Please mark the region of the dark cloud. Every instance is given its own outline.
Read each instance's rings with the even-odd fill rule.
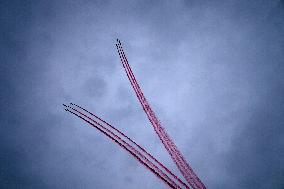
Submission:
[[[218,2],[182,1],[173,2],[167,1],[81,1],[0,1],[1,28],[0,101],[2,106],[0,128],[0,188],[162,188],[166,187],[132,157],[99,133],[81,121],[65,113],[60,104],[64,103],[75,102],[88,108],[115,125],[144,146],[159,159],[177,173],[177,169],[155,134],[135,97],[121,65],[114,45],[117,37],[123,41],[128,59],[141,86],[160,119],[194,169],[208,188],[284,188],[283,137],[284,114],[283,99],[283,61],[284,1],[222,1]]]

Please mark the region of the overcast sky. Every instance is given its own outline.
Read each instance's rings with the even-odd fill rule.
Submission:
[[[262,0],[186,1],[103,1],[80,0],[28,1],[17,1],[1,1],[0,6],[1,23],[0,48],[0,101],[2,108],[0,114],[0,188],[51,188],[55,189],[70,188],[115,188],[160,189],[168,187],[157,178],[124,150],[84,122],[64,111],[62,103],[76,103],[89,109],[117,127],[144,147],[174,172],[180,175],[155,133],[136,98],[120,62],[115,46],[116,38],[121,39],[130,64],[145,94],[161,122],[205,185],[209,188],[251,189],[284,188],[284,96],[284,1],[274,0],[266,1]]]

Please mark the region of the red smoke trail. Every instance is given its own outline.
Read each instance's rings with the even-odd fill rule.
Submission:
[[[120,42],[118,41],[119,42],[116,46],[118,50],[119,55],[124,68],[131,84],[134,90],[136,95],[142,106],[149,120],[153,126],[155,131],[164,145],[166,149],[167,150],[174,161],[178,166],[179,170],[180,169],[178,161],[175,155],[171,149],[170,151],[170,144],[168,143],[168,139],[165,137],[163,136],[166,134],[161,133],[161,131],[162,129],[156,126],[155,120],[153,118],[153,113],[150,108],[151,113],[150,111],[149,113],[149,106],[146,99],[143,94],[132,72],[122,48]],[[192,182],[189,184],[193,185]]]
[[[183,181],[174,174],[166,167],[150,154],[142,147],[138,144],[123,133],[99,117],[85,109],[80,106],[73,103],[69,103],[72,105],[73,105],[83,111],[87,113],[91,116],[100,121],[104,124],[118,133],[123,138],[127,140],[131,143],[138,148],[139,151],[141,151],[147,155],[145,156],[148,156],[150,160],[151,161],[158,164],[157,166],[158,166],[164,170],[173,177],[173,179],[180,183],[182,185],[186,188],[189,188]]]
[[[141,163],[169,186],[172,188],[190,188],[170,171],[161,163],[150,154],[143,148],[128,137],[117,129],[87,110],[75,104],[71,104],[71,106],[63,105],[67,108],[65,110],[75,115],[91,125],[97,129],[130,153],[133,156]],[[116,45],[120,59],[129,80],[141,105],[153,127],[168,152],[182,174],[192,188],[197,189],[207,189],[190,167],[183,156],[165,130],[161,125],[154,112],[151,108],[142,91],[131,69],[125,54],[122,47],[121,42],[117,39],[118,43]],[[90,116],[85,115],[89,114]],[[93,117],[94,119],[90,118]]]
[[[156,123],[157,121],[154,120],[152,115],[155,113],[150,109],[147,101],[143,94],[143,93],[139,86],[129,65],[126,57],[123,51],[122,46],[119,40],[118,41],[118,46],[116,43],[120,57],[121,61],[132,86],[136,94],[136,95],[148,117],[154,128],[159,137],[164,137],[164,133],[160,133],[161,128],[157,128]],[[168,143],[167,143],[163,145],[168,149]],[[161,139],[164,144],[164,141],[168,142],[167,138],[163,140]],[[169,154],[172,155],[172,153]],[[129,76],[130,74],[130,78]],[[174,156],[173,158],[175,158]],[[159,133],[161,134],[158,134]]]
[[[195,189],[203,189],[207,188],[205,186],[200,180],[186,161],[185,159],[165,130],[161,125],[155,114],[151,108],[138,84],[130,67],[121,45],[120,41],[118,39],[118,44],[116,45],[118,49],[121,61],[128,77],[139,100],[143,108],[149,119],[160,139],[176,164],[178,168],[189,184]]]
[[[160,133],[163,128],[159,127],[156,126],[157,122],[157,121],[153,119],[153,116],[154,112],[150,109],[146,99],[143,94],[143,93],[138,84],[133,74],[129,65],[128,66],[128,62],[121,46],[121,44],[118,40],[119,44],[120,45],[117,45],[119,52],[123,55],[120,55],[121,61],[126,71],[127,75],[131,75],[131,79],[128,77],[132,85],[141,104],[148,117],[148,118],[154,127],[155,130],[158,135],[169,153],[174,161],[179,167],[180,163],[181,165],[180,160],[178,160],[173,150],[170,149],[171,146],[170,145],[167,136],[166,138],[164,133]],[[184,168],[182,166],[181,170],[183,173]],[[195,183],[191,184],[195,188],[194,184]],[[123,59],[121,58],[122,56],[123,58]]]
[[[183,188],[174,181],[170,178],[152,162],[132,146],[128,143],[102,125],[88,116],[72,107],[64,105],[67,109],[65,110],[71,113],[82,119],[96,128],[103,133],[116,142],[125,149],[129,152],[137,159],[153,172],[161,179],[167,183],[171,188]],[[88,111],[84,109],[86,112],[88,112],[98,119],[110,126],[110,124],[109,124],[100,118],[96,116]],[[190,188],[188,186],[179,179],[176,180],[186,188]],[[112,126],[110,127],[114,129],[117,131],[127,138],[129,138],[128,137],[117,129]],[[141,147],[148,155],[149,153]],[[172,175],[173,175],[170,171],[168,172]],[[80,107],[80,109],[83,109],[83,108]],[[160,162],[159,163],[164,167]],[[74,105],[78,107],[80,106]],[[132,141],[130,138],[128,139]],[[133,142],[136,144],[134,141]]]
[[[130,144],[123,140],[115,134],[105,127],[103,126],[99,123],[83,113],[69,106],[66,107],[70,108],[85,117],[86,117],[93,122],[101,127],[109,133],[120,140],[124,143],[139,155],[149,163],[155,167],[155,169],[159,169],[159,173],[161,170],[149,160],[137,150],[132,146]],[[71,103],[71,105],[73,105],[85,111],[91,115],[92,116],[106,124],[112,129],[113,129],[119,133],[120,135],[125,136],[125,138],[130,140],[131,142],[132,140],[117,129],[112,126],[97,116],[81,107],[77,105]],[[166,171],[172,176],[175,177],[172,179],[174,179],[187,188],[189,187],[179,179],[172,173],[167,169]],[[159,162],[153,157],[144,149],[140,146],[141,150],[142,148],[144,152],[150,156],[151,159],[155,161],[162,166],[163,170],[166,167]],[[165,175],[164,171],[162,174],[162,175],[167,177],[168,179],[168,175]],[[134,144],[138,145],[133,141]]]
[[[66,111],[71,113],[88,123],[97,129],[102,133],[104,134],[119,145],[127,151],[141,163],[152,172],[159,178],[161,179],[168,185],[172,188],[176,188],[164,178],[159,175],[156,171],[156,170],[152,168],[144,162],[133,152],[120,143],[118,140],[112,137],[104,131],[99,128],[95,125],[81,116],[67,109],[66,110]]]
[[[173,154],[172,158],[176,163],[178,167],[182,173],[191,184],[193,188],[199,188],[194,184],[200,180],[196,178],[194,174],[192,177],[192,173],[193,174],[191,169],[188,165],[184,164],[186,163],[184,159],[179,152],[176,147],[167,134],[161,126],[154,113],[151,109],[149,105],[145,99],[145,97],[142,97],[141,99],[141,95],[143,95],[142,91],[141,90],[138,92],[141,92],[140,94],[140,98],[143,102],[144,99],[145,104],[141,102],[142,106],[145,106],[144,111],[146,108],[146,114],[149,113],[151,117],[151,119],[152,125],[154,120],[154,129],[156,125],[158,131],[161,131],[161,133],[159,132],[161,137],[159,138],[163,141],[164,139],[166,145],[165,146],[167,150],[168,150],[170,154]],[[139,86],[134,87],[137,88],[139,88],[140,89]],[[132,73],[131,75],[134,77],[134,76]],[[128,68],[130,67],[128,66],[127,66]],[[202,188],[202,187],[203,186],[199,187]]]
[[[146,113],[148,118],[152,125],[153,125],[154,129],[167,150],[174,161],[178,166],[178,168],[182,171],[180,172],[184,172],[184,167],[180,168],[180,160],[178,160],[173,150],[170,149],[171,147],[167,138],[164,133],[161,133],[162,128],[156,126],[157,122],[153,118],[154,111],[149,110],[149,106],[146,99],[143,94],[142,91],[137,83],[129,65],[126,64],[128,63],[125,55],[122,54],[124,54],[120,43],[118,47],[118,44],[117,47],[119,51],[122,55],[120,55],[121,61],[126,71],[128,77],[129,75],[130,75],[129,79],[134,89],[139,100],[142,105],[143,108]],[[193,184],[195,183],[190,182],[191,186],[192,186],[195,188],[197,187]]]

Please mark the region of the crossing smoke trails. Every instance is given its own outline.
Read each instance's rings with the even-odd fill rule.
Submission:
[[[108,123],[89,111],[75,104],[71,104],[68,106],[63,104],[66,108],[65,110],[73,114],[94,127],[118,144],[127,151],[141,163],[163,181],[171,188],[189,188],[189,186],[183,182],[167,168],[150,154],[143,148],[117,129],[109,124]],[[129,80],[141,105],[159,138],[168,152],[181,173],[188,183],[193,189],[206,189],[205,186],[194,172],[185,159],[165,130],[156,116],[154,112],[151,108],[142,91],[131,69],[125,54],[123,50],[121,42],[117,38],[117,43],[116,45],[120,59]],[[89,113],[89,116],[85,115]],[[94,119],[90,118],[93,117]]]

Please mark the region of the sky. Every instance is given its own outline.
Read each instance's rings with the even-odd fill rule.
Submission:
[[[284,188],[284,84],[284,0],[239,0],[201,1],[194,0],[156,1],[60,0],[40,1],[12,0],[0,2],[0,101],[2,110],[0,112],[0,188],[43,188],[110,188],[162,189],[168,187],[144,167],[129,154],[89,125],[64,111],[62,103],[76,103],[97,114],[116,127],[143,146],[176,174],[181,175],[156,135],[138,101],[122,67],[115,46],[116,38],[120,39],[134,73],[144,93],[163,125],[195,172],[208,188],[217,189],[223,188],[242,189]]]

